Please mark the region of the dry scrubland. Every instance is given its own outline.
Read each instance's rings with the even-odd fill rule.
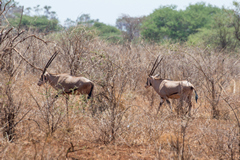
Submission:
[[[151,45],[144,43],[138,44],[112,45],[84,33],[78,34],[64,32],[59,37],[59,41],[52,41],[51,37],[34,34],[41,39],[34,36],[28,37],[29,33],[22,34],[12,44],[28,61],[36,66],[43,68],[48,60],[55,50],[60,52],[47,71],[53,73],[70,73],[77,76],[81,75],[90,79],[95,83],[94,98],[91,102],[84,101],[85,96],[70,96],[69,107],[69,124],[67,124],[66,104],[64,96],[54,99],[56,92],[47,84],[42,87],[36,86],[41,72],[33,68],[27,63],[13,50],[9,51],[5,46],[9,45],[6,40],[1,46],[1,53],[6,55],[1,60],[2,69],[0,75],[1,88],[0,92],[1,100],[1,116],[0,155],[2,159],[115,159],[239,159],[240,127],[238,123],[240,100],[240,67],[239,54],[215,51],[210,49],[194,48],[177,44],[161,45]],[[158,96],[152,88],[148,89],[144,88],[147,76],[150,71],[154,61],[158,54],[165,57],[155,72],[160,74],[162,78],[174,80],[188,80],[196,87],[199,97],[198,104],[192,99],[193,103],[192,116],[177,115],[176,108],[179,104],[178,100],[171,101],[175,109],[172,114],[165,103],[156,117],[156,112],[160,101]],[[14,122],[10,123],[6,119],[6,114],[13,116]],[[3,132],[10,131],[8,136]],[[50,42],[43,43],[43,39]]]

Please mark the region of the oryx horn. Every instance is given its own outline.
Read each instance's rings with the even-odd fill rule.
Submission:
[[[157,63],[158,59],[159,59],[160,55],[159,55],[156,60],[149,75],[149,76],[153,75],[154,72],[162,60],[164,58],[160,58],[162,59]]]
[[[51,57],[44,68],[42,75],[43,74],[45,73],[47,69],[55,58],[57,56],[58,52],[56,51]]]

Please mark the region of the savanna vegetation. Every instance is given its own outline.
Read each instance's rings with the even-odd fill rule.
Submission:
[[[131,17],[124,15],[116,21],[116,27],[106,25],[96,20],[92,20],[88,15],[84,15],[75,22],[69,19],[67,21],[68,26],[60,26],[54,12],[50,12],[51,7],[45,6],[45,15],[33,15],[27,14],[27,10],[22,13],[22,8],[13,1],[5,1],[0,8],[1,27],[0,35],[0,159],[239,159],[240,153],[240,124],[239,120],[240,92],[240,59],[239,50],[240,32],[239,3],[235,2],[233,10],[215,7],[201,3],[191,5],[184,10],[177,11],[175,6],[163,6],[155,10],[151,15],[144,17]],[[192,98],[193,104],[191,117],[186,114],[177,115],[176,109],[181,103],[177,100],[171,100],[173,107],[173,113],[165,103],[157,116],[156,114],[160,99],[156,92],[152,88],[144,89],[146,79],[156,58],[160,54],[163,59],[155,72],[163,78],[173,80],[188,80],[194,85],[198,93],[199,99],[197,103]],[[57,92],[48,83],[41,87],[37,85],[41,72],[32,66],[43,68],[51,56],[56,51],[60,53],[54,60],[48,70],[51,73],[68,73],[75,76],[84,76],[95,83],[93,98],[87,101],[85,96],[70,95],[67,112],[65,95],[54,98]],[[187,104],[183,103],[183,109],[187,111]]]

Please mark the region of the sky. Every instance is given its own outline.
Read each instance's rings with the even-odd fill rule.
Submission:
[[[67,18],[69,18],[75,22],[78,17],[83,14],[89,14],[91,19],[99,19],[99,23],[100,22],[110,25],[115,26],[116,20],[118,18],[124,14],[129,16],[134,17],[146,16],[154,12],[154,10],[159,8],[160,6],[175,5],[178,7],[176,8],[184,10],[190,4],[195,4],[198,2],[204,2],[220,8],[224,6],[226,8],[232,8],[233,6],[232,4],[233,0],[207,0],[203,1],[199,0],[14,0],[20,4],[18,5],[24,6],[24,8],[30,7],[32,8],[38,5],[42,8],[47,5],[52,7],[50,11],[55,11],[59,20],[62,25]]]

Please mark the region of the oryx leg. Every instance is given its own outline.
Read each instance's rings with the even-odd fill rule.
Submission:
[[[172,107],[170,102],[168,98],[165,98],[167,103],[168,103],[169,106],[171,110],[171,114],[172,112]]]
[[[185,97],[184,101],[188,104],[188,110],[184,113],[187,114],[188,112],[189,116],[191,116],[191,112],[192,104],[191,99],[191,95],[187,95],[189,96]]]
[[[160,108],[164,102],[165,99],[164,99],[160,97],[161,99],[159,106],[157,110],[157,114],[155,115],[157,115],[160,109]]]
[[[189,116],[191,116],[191,110],[192,106],[191,97],[190,95],[187,99],[189,107],[189,112],[188,110],[189,114],[188,112]]]
[[[179,103],[177,107],[177,112],[178,116],[181,115],[183,115],[183,104],[184,96],[181,95],[179,101]]]
[[[69,126],[69,121],[68,108],[69,95],[66,95],[65,100],[66,98],[66,105],[67,119],[67,126]]]

